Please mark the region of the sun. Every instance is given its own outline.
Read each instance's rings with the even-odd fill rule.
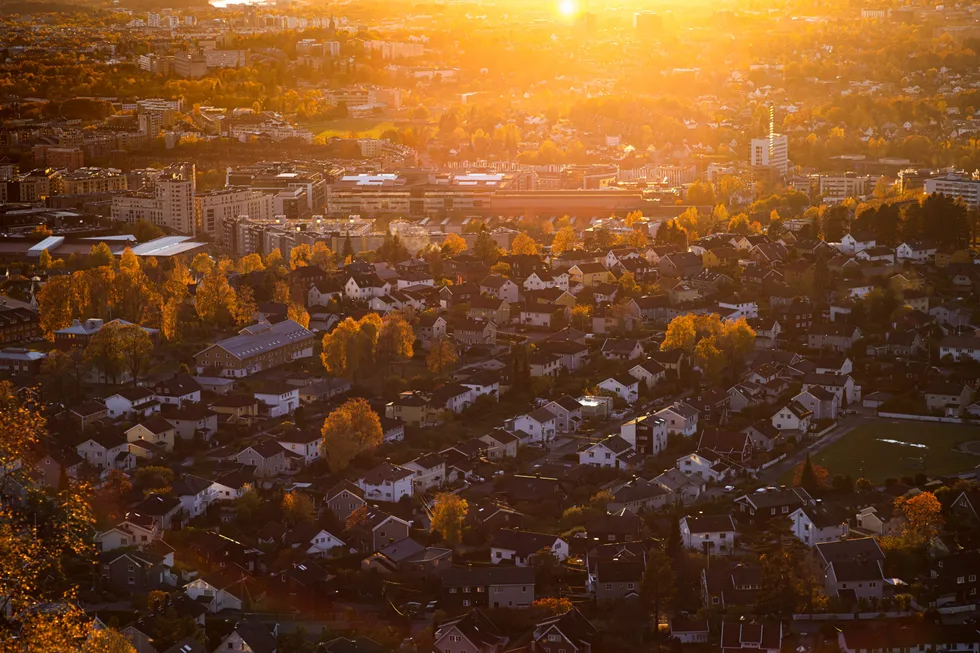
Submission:
[[[560,0],[558,6],[558,10],[561,15],[567,17],[571,17],[578,13],[579,8],[577,0]]]

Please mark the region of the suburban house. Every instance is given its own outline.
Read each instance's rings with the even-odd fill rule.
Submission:
[[[815,545],[819,563],[824,571],[824,585],[828,596],[856,601],[862,599],[882,599],[885,583],[883,572],[884,555],[875,538],[863,538],[821,543]]]
[[[525,608],[535,601],[535,578],[534,569],[529,567],[489,566],[488,567],[452,568],[443,573],[441,580],[442,591],[440,600],[441,604],[451,609],[475,607],[504,607]]]
[[[672,435],[682,435],[686,437],[691,437],[697,432],[699,411],[683,401],[677,401],[671,405],[660,410],[655,413],[656,417],[664,419],[666,421],[668,433]]]
[[[364,498],[371,501],[397,502],[404,497],[409,497],[413,495],[416,472],[408,468],[385,462],[369,471],[357,481],[357,486],[364,491]]]
[[[494,534],[491,543],[491,562],[496,565],[503,561],[511,561],[518,567],[528,566],[533,556],[545,549],[549,550],[559,562],[565,560],[568,556],[569,551],[568,544],[558,536],[519,530],[507,529],[501,529]]]
[[[686,548],[717,554],[730,554],[734,550],[736,530],[734,522],[730,515],[685,516],[680,521],[680,529],[682,541]]]

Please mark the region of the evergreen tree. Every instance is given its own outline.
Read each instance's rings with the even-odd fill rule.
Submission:
[[[515,344],[512,349],[513,366],[512,385],[513,392],[519,396],[524,394],[530,390],[530,384],[531,380],[529,359],[527,346],[522,344]]]
[[[679,516],[675,510],[665,545],[665,551],[672,559],[676,559],[682,551],[682,545],[679,521]]]
[[[354,252],[349,232],[347,232],[345,238],[340,258],[341,260],[340,262],[342,266],[346,262],[348,258],[353,258]]]
[[[500,255],[499,249],[485,225],[478,234],[474,245],[473,252],[476,257],[484,261],[486,264],[491,265],[496,262]]]
[[[800,481],[800,487],[812,494],[820,489],[820,483],[816,475],[810,459],[809,453],[807,453]]]

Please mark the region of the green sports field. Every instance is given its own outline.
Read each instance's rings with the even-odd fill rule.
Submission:
[[[855,480],[863,476],[874,483],[881,483],[888,478],[899,478],[917,474],[942,475],[966,472],[980,465],[980,457],[955,450],[961,443],[980,440],[980,426],[896,421],[883,418],[860,426],[811,458],[815,463],[827,468],[831,476],[838,474],[849,475]]]

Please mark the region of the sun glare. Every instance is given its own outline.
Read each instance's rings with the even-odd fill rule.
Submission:
[[[558,6],[558,10],[561,15],[567,17],[575,16],[579,9],[578,2],[575,0],[560,0]]]

